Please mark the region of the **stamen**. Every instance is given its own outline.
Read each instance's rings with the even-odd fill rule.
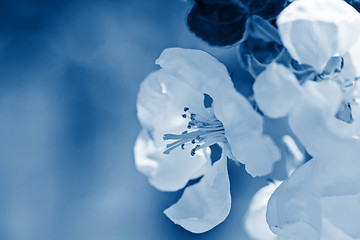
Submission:
[[[227,141],[224,128],[222,123],[218,120],[212,112],[209,112],[209,114],[204,115],[192,113],[188,114],[183,114],[182,117],[185,118],[189,118],[187,128],[193,131],[184,131],[180,134],[165,134],[163,137],[164,140],[176,140],[171,143],[166,145],[166,149],[163,154],[168,154],[174,149],[178,147],[184,149],[186,144],[196,144],[194,148],[192,148],[190,153],[192,157],[195,155],[197,150],[205,148],[217,143],[226,143]],[[189,107],[185,107],[184,110],[185,112],[189,111]]]

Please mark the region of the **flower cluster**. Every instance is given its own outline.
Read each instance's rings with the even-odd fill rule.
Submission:
[[[270,117],[277,118],[287,116],[291,129],[312,156],[311,160],[296,170],[273,194],[268,205],[267,220],[272,231],[285,239],[360,239],[359,225],[360,163],[359,159],[360,149],[359,83],[358,79],[360,67],[357,57],[360,49],[360,34],[353,31],[360,23],[360,14],[342,0],[299,0],[294,2],[281,13],[277,21],[280,35],[284,45],[294,59],[300,63],[310,65],[314,70],[302,85],[290,69],[275,63],[270,64],[258,77],[253,87],[256,101],[263,112]]]
[[[275,39],[281,46],[281,53],[289,60],[285,63],[278,57],[261,68],[252,87],[256,104],[263,114],[258,113],[244,96],[236,91],[225,66],[209,54],[199,50],[175,48],[165,49],[156,62],[162,68],[149,75],[141,84],[137,103],[138,117],[143,128],[135,144],[135,160],[138,170],[148,177],[150,184],[162,191],[175,191],[185,188],[179,201],[163,211],[173,222],[194,233],[201,233],[211,229],[223,221],[229,213],[231,206],[230,185],[227,169],[228,159],[244,164],[247,172],[253,176],[263,176],[271,173],[274,162],[280,159],[281,152],[270,136],[262,134],[264,116],[288,123],[292,135],[296,137],[296,141],[290,136],[283,136],[284,147],[281,158],[287,163],[289,177],[283,181],[275,181],[262,189],[254,196],[245,219],[245,227],[250,235],[257,239],[321,240],[330,239],[360,239],[360,82],[360,32],[356,30],[360,24],[360,14],[343,0],[297,0],[291,2],[279,15],[276,21],[277,29],[267,23],[273,37],[263,39]],[[222,148],[221,158],[213,162],[210,148],[216,144]],[[306,70],[306,75],[299,76],[299,71],[293,67],[293,63]],[[251,29],[257,37],[266,34],[265,28],[258,30]],[[187,186],[191,179],[201,179],[195,184]],[[260,17],[252,17],[249,21],[261,22]],[[305,164],[305,155],[309,156]]]

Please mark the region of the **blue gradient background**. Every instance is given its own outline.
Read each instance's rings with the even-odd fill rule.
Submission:
[[[242,224],[243,217],[253,193],[267,182],[264,178],[251,178],[242,167],[230,162],[229,167],[233,203],[231,213],[224,223],[203,235],[192,234],[173,224],[162,212],[180,197],[181,191],[174,193],[160,192],[150,186],[145,177],[136,171],[133,158],[133,146],[140,127],[136,115],[136,97],[139,85],[149,72],[158,69],[154,62],[164,48],[177,46],[203,49],[210,52],[227,65],[230,72],[234,72],[235,83],[244,94],[249,94],[250,77],[241,70],[237,62],[235,48],[210,48],[186,30],[185,17],[190,5],[180,0],[78,1],[59,0],[45,1],[25,1],[1,0],[0,7],[0,240],[31,240],[154,239],[251,239],[245,234]]]

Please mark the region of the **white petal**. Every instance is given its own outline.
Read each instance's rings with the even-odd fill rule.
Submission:
[[[246,171],[253,176],[262,176],[270,173],[272,170],[273,163],[280,159],[280,152],[278,148],[274,143],[269,136],[263,135],[263,119],[251,106],[245,98],[236,92],[232,94],[230,91],[222,92],[219,89],[218,94],[223,93],[219,96],[218,101],[214,101],[214,111],[216,116],[223,124],[225,128],[225,133],[232,151],[232,156],[235,160],[245,164]]]
[[[182,149],[174,149],[171,155],[163,154],[163,149],[156,146],[145,129],[143,129],[140,133],[136,141],[134,151],[136,167],[141,172],[148,177],[151,184],[158,189],[164,191],[176,191],[184,187],[190,179],[194,179],[204,174],[210,167],[211,162],[209,149],[205,150],[199,150],[195,156],[190,156],[190,152]]]
[[[320,204],[318,196],[311,191],[311,183],[312,172],[314,168],[313,161],[309,161],[296,170],[292,175],[277,188],[271,197],[268,203],[267,217],[267,221],[272,231],[285,239],[302,240],[319,240],[319,231],[321,227],[321,215]]]
[[[335,115],[340,104],[341,98],[341,92],[337,84],[331,81],[324,81],[322,82],[306,82],[303,86],[303,100],[299,102],[289,116],[289,123],[292,129],[304,145],[309,152],[313,155],[316,151],[314,148],[321,150],[328,142],[328,138],[332,134],[328,125],[332,123],[335,124]],[[323,136],[328,135],[326,138]]]
[[[174,48],[169,48],[164,50],[160,56],[156,61],[160,66],[173,74],[193,88],[202,93],[206,93],[212,96],[215,94],[218,88],[234,88],[231,79],[225,66],[212,56],[204,51],[192,49]]]
[[[300,85],[293,73],[282,65],[276,63],[272,63],[257,77],[253,86],[254,94],[255,99],[258,105],[263,112],[270,117],[275,118],[283,117],[288,114],[288,113],[299,100],[301,96],[301,92]]]
[[[203,233],[213,228],[225,220],[229,213],[231,206],[230,186],[227,169],[227,161],[226,154],[223,154],[221,159],[212,166],[200,181],[200,182],[185,189],[183,194],[179,201],[164,211],[165,214],[176,224],[180,225],[187,230],[196,233]]]
[[[271,232],[269,227],[266,221],[266,216],[267,204],[270,197],[281,182],[274,182],[276,183],[271,183],[257,191],[251,200],[250,205],[247,212],[245,216],[245,228],[248,234],[253,238],[257,240],[272,240],[276,239],[276,235]]]
[[[321,235],[321,239],[319,240],[339,239],[344,240],[359,240],[360,238],[352,238],[348,235],[339,229],[330,222],[327,218],[323,218],[322,230]]]
[[[348,51],[348,52],[344,54],[344,67],[341,72],[342,76],[346,77],[344,78],[352,79],[360,76],[360,57],[359,59],[360,53],[360,38]]]
[[[360,15],[356,10],[342,0],[297,0],[284,9],[280,15],[277,22],[283,43],[293,57],[301,63],[312,65],[318,72],[322,72],[322,69],[332,55],[338,54],[342,55],[355,43],[359,36],[359,32],[353,31],[360,25]]]
[[[245,168],[248,173],[254,177],[257,176],[263,176],[267,174],[271,173],[273,167],[273,163],[280,159],[280,151],[272,140],[269,136],[247,135],[242,135],[242,137],[234,138],[232,144],[232,152],[236,159],[242,163],[245,164]]]
[[[327,218],[332,225],[347,234],[353,238],[360,238],[360,194],[356,194],[354,195],[337,196],[325,197],[321,198],[322,215]]]

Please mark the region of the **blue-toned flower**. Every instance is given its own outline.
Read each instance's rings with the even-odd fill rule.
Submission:
[[[164,50],[156,63],[160,65],[161,69],[149,75],[140,86],[137,105],[138,117],[143,127],[135,145],[135,160],[138,170],[147,176],[151,184],[160,190],[167,191],[175,191],[184,187],[189,180],[203,176],[197,184],[187,187],[179,201],[164,211],[171,220],[188,230],[197,233],[205,232],[222,222],[228,215],[231,205],[230,188],[227,170],[227,157],[245,164],[246,170],[253,176],[264,175],[271,172],[273,163],[281,157],[278,149],[269,137],[262,134],[262,117],[254,111],[246,99],[235,90],[227,71],[226,67],[209,54],[199,50],[172,48]],[[211,165],[209,146],[215,144],[222,146],[222,155],[220,159]],[[203,103],[206,95],[207,103]]]
[[[359,104],[357,100],[359,85],[358,81],[360,74],[360,32],[352,30],[360,25],[360,14],[352,7],[342,0],[297,0],[290,4],[279,16],[277,22],[281,39],[284,45],[294,59],[300,63],[309,65],[314,69],[313,73],[308,76],[307,80],[314,81],[334,81],[339,85],[343,93],[343,98],[341,106],[338,113],[338,118],[349,123],[353,121],[353,115],[357,114],[359,108]],[[286,116],[293,107],[299,100],[301,96],[301,87],[296,77],[292,72],[292,69],[288,69],[283,66],[276,63],[271,63],[266,70],[259,75],[253,87],[255,98],[259,106],[264,113],[269,116],[275,118]]]
[[[313,66],[315,70],[321,73],[331,57],[336,55],[340,56],[344,56],[348,51],[359,39],[360,33],[354,30],[360,25],[360,15],[355,9],[342,0],[297,0],[290,4],[278,17],[277,23],[282,41],[284,45],[290,53],[292,57],[302,64],[307,64]]]
[[[351,6],[340,0],[297,0],[291,4],[280,15],[277,22],[283,43],[294,58],[301,63],[311,65],[315,71],[303,84],[299,83],[291,70],[274,62],[257,78],[253,88],[256,101],[265,114],[273,118],[288,116],[290,128],[313,158],[297,169],[288,179],[284,181],[271,197],[268,205],[267,220],[271,230],[282,238],[296,240],[359,239],[360,207],[360,163],[359,159],[360,147],[359,83],[358,79],[360,66],[358,59],[359,47],[359,32],[353,31],[360,24],[359,15]]]
[[[360,142],[359,137],[352,134],[350,124],[342,122],[334,116],[341,102],[342,93],[340,87],[332,81],[314,82],[309,82],[304,83],[303,90],[304,98],[296,105],[289,115],[289,123],[291,128],[313,158],[308,162],[297,169],[274,193],[270,199],[268,206],[267,220],[272,231],[286,239],[308,239],[312,240],[333,239],[360,239],[359,227],[360,217],[360,163],[359,159],[360,151]]]

